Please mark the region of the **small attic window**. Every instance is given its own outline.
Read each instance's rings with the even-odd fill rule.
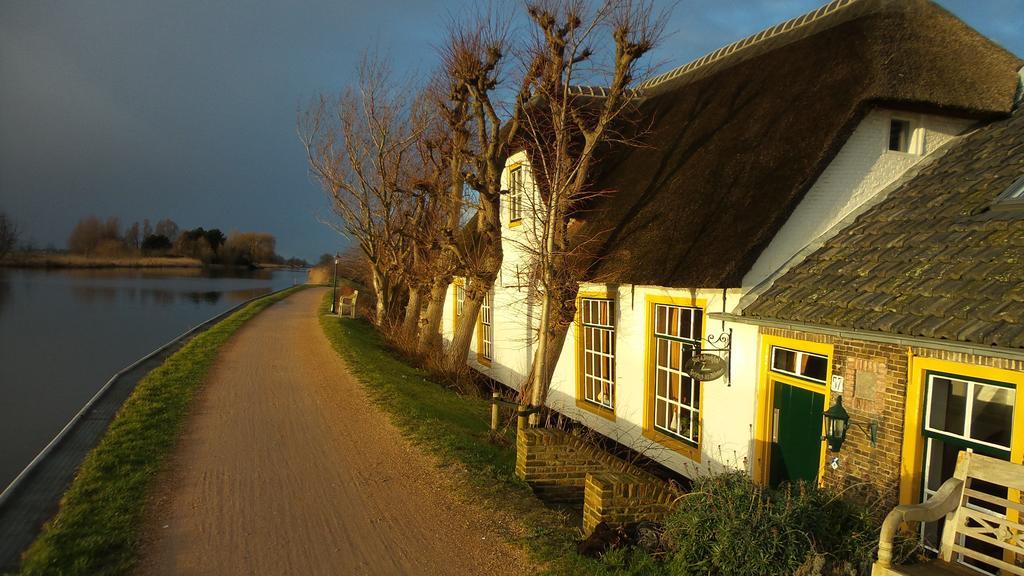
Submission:
[[[909,120],[892,118],[890,122],[888,150],[905,153],[910,152],[911,136],[911,124]]]

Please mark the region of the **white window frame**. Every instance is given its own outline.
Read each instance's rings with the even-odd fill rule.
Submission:
[[[798,368],[803,365],[802,361],[803,357],[815,357],[826,360],[826,376],[829,357],[825,355],[804,352],[796,349],[773,345],[771,348],[771,352],[769,360],[769,367],[770,371],[795,377],[807,381],[822,384],[827,384],[825,378],[820,379],[797,372],[776,368],[774,362],[777,351],[784,351],[796,354],[795,364]]]
[[[488,291],[482,301],[480,311],[481,345],[479,353],[482,358],[488,361],[493,360],[493,343],[494,339],[493,322],[493,287],[492,290]]]
[[[920,127],[919,121],[908,116],[893,113],[890,117],[885,134],[885,151],[895,153],[917,155],[924,155],[924,135]],[[890,148],[893,122],[902,122],[907,125],[905,150],[894,150]]]
[[[607,298],[583,297],[580,301],[580,341],[582,357],[582,379],[583,399],[587,402],[608,410],[614,410],[615,392],[615,350],[616,342],[615,319],[615,300]],[[607,322],[602,322],[601,318],[607,318]],[[595,347],[587,346],[588,341]]]
[[[940,442],[947,438],[953,441],[1004,452],[1008,458],[1012,445],[1001,445],[972,438],[969,429],[972,423],[975,398],[974,390],[976,386],[984,386],[1009,389],[1013,394],[1013,406],[1020,400],[1017,396],[1017,389],[1012,385],[993,382],[985,382],[963,375],[938,372],[927,372],[924,384],[925,409],[923,416],[922,429],[924,457],[921,478],[922,501],[926,501],[938,491],[929,488],[932,453],[932,442]],[[933,384],[936,378],[966,383],[964,418],[964,427],[960,434],[930,427],[933,405]],[[938,549],[925,542],[925,533],[931,523],[920,523],[919,532],[924,549],[937,553]],[[963,555],[957,554],[957,563],[982,574],[996,574],[965,562]],[[967,507],[974,509],[979,509],[977,505],[968,502]],[[964,545],[962,535],[958,544]],[[1014,423],[1011,419],[1011,428]],[[987,510],[990,514],[995,512]]]
[[[465,287],[463,283],[457,283],[455,291],[455,313],[456,317],[461,317],[464,311],[465,295]]]
[[[522,165],[518,165],[509,169],[509,192],[508,196],[509,214],[509,220],[510,224],[520,222],[523,218],[523,213],[524,189],[525,185],[524,181],[525,171]]]
[[[700,382],[692,378],[683,370],[684,354],[684,347],[698,352],[703,333],[704,312],[702,308],[669,304],[655,303],[653,314],[653,360],[654,364],[653,413],[650,423],[652,428],[658,432],[693,446],[699,446],[700,434],[700,403],[701,397]],[[672,309],[678,309],[677,334],[658,331],[659,319],[664,313],[666,325]],[[666,357],[671,359],[671,351],[674,345],[679,345],[680,366],[662,365],[661,343],[666,342]],[[679,387],[676,399],[671,398],[672,376],[678,376]],[[689,430],[685,433],[680,427],[684,411],[689,413]],[[688,334],[682,335],[682,320],[684,312],[689,315],[689,329]],[[664,374],[667,396],[659,395],[659,374]],[[683,403],[682,396],[683,386],[690,386],[690,404]],[[664,426],[658,424],[658,410],[664,410]],[[700,318],[699,323],[693,320]]]

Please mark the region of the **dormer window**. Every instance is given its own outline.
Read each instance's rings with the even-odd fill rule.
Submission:
[[[516,166],[509,171],[509,193],[508,197],[509,211],[509,219],[510,225],[521,221],[523,213],[524,192],[523,169],[521,166]]]
[[[911,152],[911,121],[897,118],[892,118],[890,122],[888,150],[907,153]]]

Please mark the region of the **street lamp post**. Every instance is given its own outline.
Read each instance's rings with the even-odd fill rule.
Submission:
[[[340,258],[336,255],[334,259],[334,272],[333,283],[332,298],[331,313],[336,315],[337,297],[337,271]]]

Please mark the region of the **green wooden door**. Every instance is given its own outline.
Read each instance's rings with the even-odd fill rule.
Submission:
[[[816,482],[820,467],[821,445],[825,393],[818,393],[781,382],[774,381],[774,392],[771,456],[770,461],[770,484],[775,487],[784,482],[802,480]]]

